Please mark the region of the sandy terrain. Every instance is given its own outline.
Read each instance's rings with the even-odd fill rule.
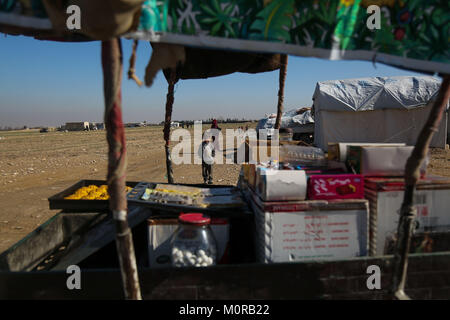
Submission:
[[[59,211],[49,209],[47,198],[59,192],[82,179],[102,179],[106,178],[107,150],[105,131],[77,132],[55,132],[43,133],[29,131],[27,132],[0,132],[0,252],[4,251]],[[148,127],[126,129],[128,152],[128,181],[139,181],[166,182],[165,161],[162,127]],[[184,165],[174,166],[175,183],[202,183],[201,165]],[[429,166],[429,173],[450,176],[449,150],[432,150],[432,160]],[[214,165],[214,183],[234,185],[237,181],[240,167],[235,164],[229,165]],[[240,125],[225,125],[221,128],[236,127]]]
[[[48,198],[82,179],[105,179],[107,170],[107,148],[105,131],[75,132],[54,132],[42,133],[31,131],[0,132],[0,251],[1,253],[58,212],[57,210],[49,210]],[[144,128],[126,128],[128,160],[127,181],[138,181],[167,182],[162,127],[148,127]],[[239,165],[216,164],[213,169],[214,184],[236,185],[240,169]],[[174,166],[175,183],[202,183],[201,165],[182,165]],[[221,125],[223,129],[240,126],[238,125]]]

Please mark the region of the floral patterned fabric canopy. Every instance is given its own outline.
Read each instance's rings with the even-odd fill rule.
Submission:
[[[334,60],[342,59],[375,61],[408,69],[426,72],[450,73],[450,2],[445,0],[202,0],[142,0],[142,8],[136,30],[130,30],[124,36],[138,39],[203,47],[262,52],[283,53],[301,56],[311,56]],[[13,25],[40,28],[50,28],[42,0],[0,0],[0,33],[3,26]],[[368,20],[374,22],[375,12],[367,9],[372,5],[376,5],[380,9],[379,20],[379,28],[371,30],[368,26]],[[24,16],[35,20],[23,20]],[[68,1],[77,4],[76,0]]]
[[[144,3],[138,32],[131,36],[166,42],[178,43],[202,46],[284,53],[302,56],[312,56],[329,59],[353,59],[375,61],[415,70],[446,73],[450,73],[450,13],[448,0],[309,0],[220,0],[190,1],[182,0],[164,1],[148,0]],[[379,29],[370,30],[367,26],[367,21],[372,16],[367,9],[370,5],[377,5],[380,10]]]

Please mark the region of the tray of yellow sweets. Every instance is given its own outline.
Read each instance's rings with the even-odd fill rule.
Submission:
[[[107,182],[103,180],[80,180],[80,181],[59,193],[49,198],[49,203],[50,209],[61,209],[65,211],[83,212],[102,211],[107,211],[109,208],[109,198]],[[139,182],[126,182],[126,192],[129,193]]]

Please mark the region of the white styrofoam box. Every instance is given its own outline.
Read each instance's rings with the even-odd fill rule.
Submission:
[[[361,173],[368,175],[399,175],[399,176],[403,175],[407,160],[412,153],[414,146],[402,146],[400,147],[363,147],[362,156]],[[426,171],[426,167],[428,163],[428,158],[422,164],[421,169],[422,173]]]
[[[414,146],[353,146],[349,145],[347,153],[348,155],[347,160],[354,168],[356,172],[368,176],[403,176],[407,160],[413,152]],[[425,173],[428,162],[428,155],[420,169],[422,173]]]
[[[384,146],[404,146],[407,144],[403,143],[333,143],[329,142],[328,145],[328,160],[337,160],[341,162],[345,162],[347,158],[347,147],[350,146],[379,146],[377,147]]]
[[[383,191],[374,191],[366,188],[366,197],[370,199],[370,209],[371,221],[377,225],[371,227],[374,231],[376,248],[373,249],[376,255],[382,255],[385,253],[386,239],[391,237],[397,233],[400,209],[403,201],[404,191],[399,190]],[[450,189],[434,189],[422,190],[420,189],[415,191],[414,201],[417,212],[416,222],[417,232],[432,231],[445,231],[450,230]]]
[[[174,233],[178,226],[177,219],[148,219],[148,248],[149,266],[152,268],[166,267],[171,266],[171,246],[170,242]],[[210,226],[212,232],[217,243],[218,262],[228,259],[229,234],[230,228],[228,220],[224,219],[212,218]]]
[[[269,169],[262,167],[257,167],[256,180],[256,187],[260,196],[263,201],[296,200],[303,200],[306,198],[307,190],[307,178],[304,170],[281,170]]]
[[[258,262],[265,263],[298,261],[315,260],[333,260],[367,255],[368,249],[368,202],[364,200],[339,200],[331,202],[322,200],[302,201],[300,205],[309,208],[302,211],[271,212],[263,209],[264,205],[251,200],[251,206],[255,214],[256,234],[255,238],[256,244],[256,253]]]

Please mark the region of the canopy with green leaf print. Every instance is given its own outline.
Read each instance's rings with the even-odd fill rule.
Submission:
[[[450,23],[449,0],[380,0],[376,1],[362,0],[207,0],[198,1],[178,0],[163,1],[147,0],[144,4],[140,20],[139,30],[129,36],[156,41],[219,48],[256,51],[285,53],[302,56],[312,56],[335,60],[340,59],[356,59],[382,62],[400,67],[427,72],[435,72],[450,73]],[[377,14],[367,8],[372,5],[377,5],[380,10],[379,29],[368,29],[367,20],[374,19]]]
[[[125,35],[131,38],[204,47],[251,51],[284,53],[301,56],[312,56],[335,60],[340,59],[351,59],[375,61],[424,72],[450,73],[450,1],[446,0],[158,0],[109,0],[104,2],[105,10],[101,12],[99,2],[84,0],[0,0],[0,32],[19,32],[39,36],[39,31],[49,34],[56,29],[55,20],[49,21],[49,3],[58,4],[62,21],[67,18],[63,5],[78,4],[81,8],[81,30],[69,32],[65,29],[64,40],[72,41],[73,32],[95,39],[95,33],[82,28],[90,21],[92,29],[101,30],[106,37],[115,37],[122,28],[115,26],[115,30],[109,30],[109,21],[122,22],[115,15],[125,14],[121,8],[137,7],[141,12],[136,15],[134,10],[129,11],[135,21]],[[378,14],[371,9],[374,4],[379,8],[378,29],[371,30],[368,26],[373,24]]]

